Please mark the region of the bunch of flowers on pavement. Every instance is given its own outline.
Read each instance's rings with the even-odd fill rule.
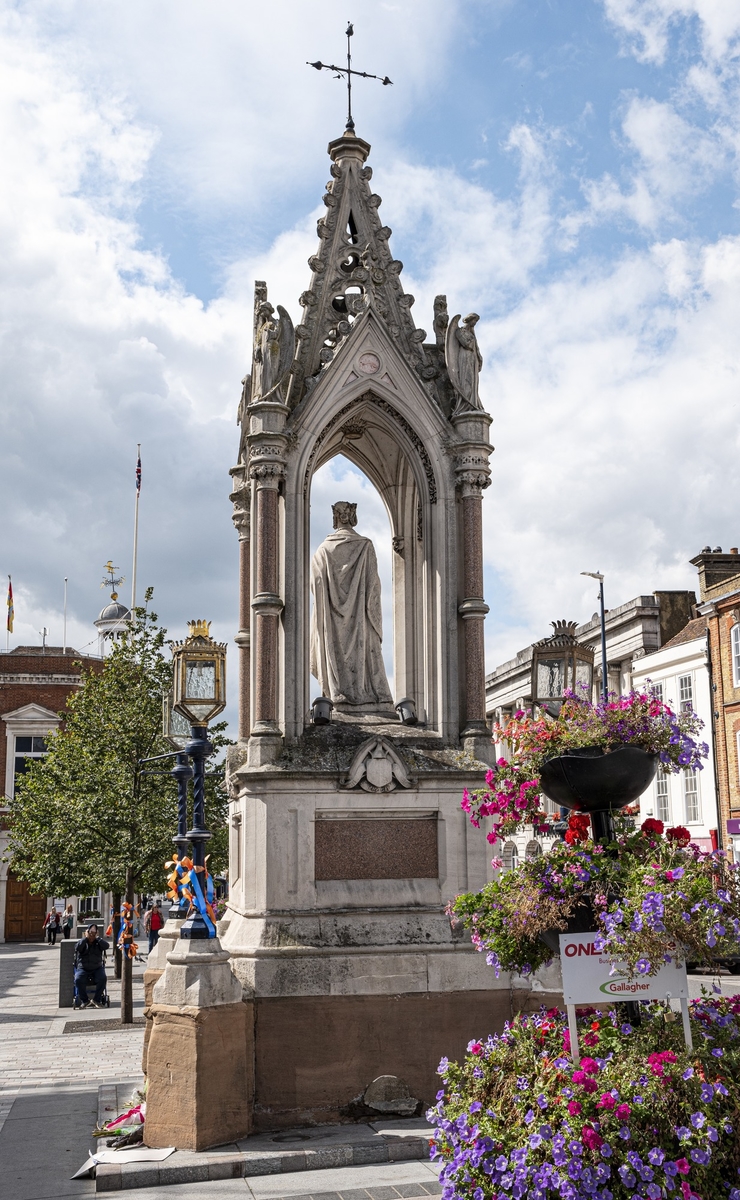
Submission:
[[[510,760],[502,758],[486,776],[486,787],[480,791],[464,793],[462,807],[477,828],[485,817],[495,817],[496,823],[487,835],[491,844],[516,832],[525,825],[533,825],[536,832],[547,833],[552,819],[542,811],[539,789],[539,776],[546,761],[569,751],[591,747],[608,751],[622,745],[633,745],[658,756],[664,771],[675,774],[684,768],[700,769],[709,748],[696,740],[703,723],[693,712],[675,713],[652,692],[634,692],[594,704],[569,692],[556,718],[520,712],[504,726],[496,726],[495,740],[508,744],[511,749]]]
[[[501,1034],[470,1043],[463,1064],[441,1061],[442,1087],[427,1118],[436,1126],[431,1157],[442,1160],[443,1200],[549,1200],[556,1197],[567,1200],[740,1200],[740,999],[706,997],[690,1005],[694,1050],[685,1048],[681,1024],[661,1005],[643,1006],[643,1023],[634,1029],[614,1011],[584,1010],[578,1015],[579,1039],[584,1056],[574,1068],[565,1014],[556,1009],[514,1019]]]
[[[632,974],[652,975],[676,954],[709,965],[719,959],[740,956],[740,868],[718,852],[705,853],[690,843],[688,831],[680,827],[665,830],[661,822],[648,818],[637,831],[628,819],[616,818],[617,840],[606,845],[591,840],[587,817],[574,813],[565,841],[556,843],[549,852],[498,877],[478,893],[458,895],[450,906],[450,912],[469,928],[473,942],[495,968],[528,974],[552,958],[552,951],[538,938],[546,931],[565,932],[570,918],[579,910],[591,913],[599,950],[628,964]]]

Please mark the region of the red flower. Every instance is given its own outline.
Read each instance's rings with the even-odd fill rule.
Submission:
[[[662,821],[652,818],[647,818],[641,825],[642,833],[649,834],[653,833],[659,836],[663,834],[664,830],[664,824]]]
[[[595,1080],[587,1077],[583,1085],[583,1089],[589,1094],[593,1093],[597,1090],[598,1086]]]
[[[609,1110],[613,1109],[616,1104],[614,1097],[609,1093],[604,1093],[597,1102],[597,1108],[601,1108]]]
[[[568,1105],[568,1111],[570,1115],[575,1116],[579,1115],[582,1110],[582,1106],[579,1102],[575,1101],[570,1101]]]
[[[690,1164],[684,1157],[675,1161],[675,1165],[680,1174],[688,1174],[690,1169]]]
[[[587,1032],[582,1039],[583,1046],[591,1047],[598,1045],[599,1039],[598,1034],[591,1032]]]
[[[589,1149],[594,1150],[600,1149],[604,1139],[589,1125],[584,1125],[582,1132],[582,1139],[584,1143]]]
[[[621,1103],[615,1110],[615,1114],[618,1119],[623,1121],[628,1120],[631,1114],[631,1109],[629,1105],[625,1103]]]
[[[580,1069],[588,1075],[594,1075],[598,1074],[599,1068],[598,1064],[594,1058],[590,1057],[583,1057],[581,1060]]]
[[[691,836],[688,830],[685,827],[679,826],[667,830],[666,834],[666,838],[676,843],[679,847],[683,847],[689,844]]]
[[[481,1055],[482,1051],[482,1044],[479,1042],[474,1042],[469,1048],[471,1053],[477,1056]]]

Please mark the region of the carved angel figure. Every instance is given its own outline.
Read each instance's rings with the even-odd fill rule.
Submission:
[[[465,317],[461,326],[459,313],[451,320],[447,329],[445,344],[445,357],[450,378],[458,398],[455,411],[458,412],[466,408],[483,410],[479,395],[479,374],[483,363],[474,328],[479,319],[478,314],[472,313]]]
[[[248,409],[251,397],[251,375],[247,374],[242,380],[242,390],[237,415],[237,423],[240,428],[240,442],[237,463],[246,463],[248,459],[247,448],[247,440],[249,429]]]
[[[253,401],[266,399],[274,394],[275,400],[284,401],[281,386],[292,364],[295,348],[295,334],[293,324],[289,314],[281,305],[276,308],[280,319],[275,319],[273,306],[265,299],[259,305],[256,324],[253,372],[252,376],[251,397]]]

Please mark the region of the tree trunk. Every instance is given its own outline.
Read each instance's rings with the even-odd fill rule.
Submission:
[[[122,961],[121,992],[121,1024],[133,1024],[133,994],[132,979],[133,961],[125,951]],[[131,911],[133,917],[134,891],[134,876],[132,868],[128,866],[127,871],[125,900],[132,906]]]
[[[116,980],[121,980],[122,964],[122,956],[121,952],[118,948],[118,943],[120,932],[121,893],[113,893],[112,899],[113,905],[112,932],[112,939],[114,948],[114,976]]]

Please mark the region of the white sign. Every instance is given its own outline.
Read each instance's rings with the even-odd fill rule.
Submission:
[[[600,953],[595,948],[596,933],[560,934],[560,948],[564,1001],[566,1005],[602,1003],[606,1000],[643,1000],[688,999],[689,993],[685,961],[675,959],[661,967],[655,975],[630,975],[627,964],[616,960],[605,952]]]

